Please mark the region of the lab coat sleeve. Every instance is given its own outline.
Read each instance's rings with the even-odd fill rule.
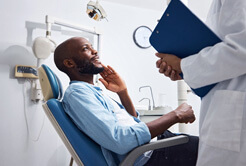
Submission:
[[[216,83],[226,80],[235,78],[242,75],[246,74],[246,0],[239,0],[237,1],[224,1],[221,9],[218,13],[214,13],[212,17],[217,17],[213,21],[214,26],[219,36],[223,41],[223,42],[217,44],[212,47],[207,47],[202,50],[197,54],[190,56],[181,60],[181,68],[184,75],[184,80],[188,83],[191,88],[197,88]]]

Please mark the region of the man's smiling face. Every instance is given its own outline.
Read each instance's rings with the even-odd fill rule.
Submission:
[[[78,38],[78,41],[75,46],[76,48],[76,52],[73,56],[73,59],[76,64],[78,69],[81,74],[97,74],[103,71],[104,69],[99,59],[99,56],[97,55],[97,51],[94,49],[89,41],[83,38]]]

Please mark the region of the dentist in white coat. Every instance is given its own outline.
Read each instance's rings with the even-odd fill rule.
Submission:
[[[224,41],[211,47],[203,48],[198,54],[192,55],[182,60],[173,55],[157,53],[156,56],[160,58],[156,63],[157,67],[159,68],[159,72],[171,78],[171,80],[176,80],[180,79],[178,73],[183,72],[185,81],[191,88],[197,88],[214,83],[218,83],[202,100],[200,114],[200,139],[197,166],[246,166],[246,0],[214,0],[211,7],[207,20],[207,25]]]

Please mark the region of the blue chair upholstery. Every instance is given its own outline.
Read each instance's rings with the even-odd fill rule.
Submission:
[[[101,147],[80,130],[77,127],[70,118],[65,112],[63,108],[61,100],[63,92],[61,83],[59,79],[48,66],[42,65],[38,70],[39,79],[43,94],[44,98],[46,102],[43,106],[46,114],[60,137],[70,153],[72,157],[79,166],[108,166],[101,150]],[[120,166],[132,166],[137,158],[142,154],[147,151],[162,148],[176,145],[188,142],[188,137],[181,135],[174,137],[165,139],[143,145],[132,150],[120,164]]]
[[[48,117],[52,123],[58,133],[62,139],[62,140],[71,154],[73,158],[78,165],[93,166],[107,166],[106,161],[102,153],[100,146],[91,139],[80,130],[76,126],[70,118],[65,112],[62,105],[61,101],[63,92],[62,90],[62,86],[58,78],[48,66],[42,65],[38,70],[40,83],[44,97],[47,101],[43,106]],[[46,84],[50,84],[50,86]]]

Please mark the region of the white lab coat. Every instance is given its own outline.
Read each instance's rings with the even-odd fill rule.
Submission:
[[[219,82],[202,100],[200,114],[200,123],[199,127],[200,131],[200,139],[197,166],[246,166],[246,0],[214,0],[208,18],[207,23],[212,30],[224,41],[212,47],[205,48],[197,54],[193,55],[181,60],[181,68],[184,75],[184,79],[191,88],[196,88]]]

